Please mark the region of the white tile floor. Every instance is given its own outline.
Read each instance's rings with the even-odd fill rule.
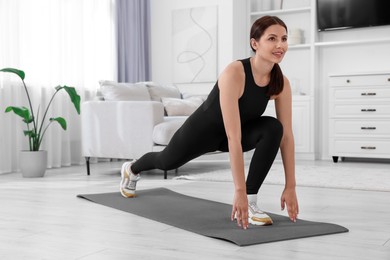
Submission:
[[[77,166],[48,170],[45,177],[40,179],[23,179],[18,172],[0,175],[0,259],[235,259],[383,259],[390,260],[390,192],[383,192],[325,188],[297,187],[300,205],[300,217],[307,220],[330,222],[342,225],[350,229],[349,233],[301,239],[244,247],[239,247],[231,243],[202,236],[76,198],[76,194],[85,193],[112,192],[118,190],[119,170],[122,162],[92,164],[92,176],[85,176],[85,166]],[[233,184],[228,182],[176,181],[171,179],[163,180],[161,171],[152,171],[145,175],[138,185],[140,189],[144,189],[163,186],[184,194],[223,202],[231,204]],[[283,186],[266,184],[260,190],[262,208],[280,214],[279,199]],[[193,173],[226,167],[226,163],[192,162],[182,167],[180,173]],[[383,168],[383,164],[370,163],[363,167]],[[320,164],[323,168],[324,162],[312,162],[313,166]]]

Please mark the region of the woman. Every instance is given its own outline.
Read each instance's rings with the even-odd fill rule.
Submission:
[[[205,102],[192,114],[175,134],[166,148],[161,152],[152,152],[146,154],[136,161],[123,163],[121,172],[122,178],[120,186],[121,194],[125,197],[135,197],[136,182],[140,179],[140,172],[155,168],[165,170],[174,169],[203,154],[217,150],[229,153],[231,167],[235,190],[231,216],[232,221],[236,219],[239,226],[246,229],[249,223],[257,225],[272,225],[272,219],[257,207],[257,193],[271,167],[280,146],[285,174],[285,187],[281,197],[281,205],[282,211],[287,204],[289,218],[295,222],[298,214],[298,203],[295,188],[295,169],[294,140],[292,130],[292,112],[291,89],[288,79],[284,77],[279,66],[288,48],[287,39],[287,28],[284,22],[277,17],[271,16],[265,16],[255,21],[250,31],[250,45],[255,55],[250,58],[233,62],[226,67]],[[251,162],[246,183],[245,180],[243,152],[255,149]],[[270,99],[275,100],[275,105],[277,118],[262,116]]]

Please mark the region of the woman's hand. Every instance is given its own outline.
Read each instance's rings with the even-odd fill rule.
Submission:
[[[248,201],[247,197],[246,192],[238,192],[236,191],[234,195],[233,205],[232,209],[231,220],[234,221],[234,217],[236,216],[237,220],[237,224],[244,229],[248,229]]]
[[[299,212],[299,209],[297,197],[296,193],[295,188],[285,188],[282,194],[281,199],[281,209],[284,210],[286,204],[287,206],[287,210],[289,217],[292,220],[290,221],[296,222]]]

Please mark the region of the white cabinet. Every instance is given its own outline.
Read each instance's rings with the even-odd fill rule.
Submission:
[[[303,100],[294,100],[293,103],[292,117],[293,123],[293,130],[295,142],[295,149],[297,153],[303,153],[307,154],[311,152],[311,144],[312,140],[311,127],[311,115],[310,102]]]
[[[329,77],[329,152],[335,162],[337,162],[339,157],[387,158],[390,158],[390,72],[386,73],[371,73],[363,74],[333,75]]]

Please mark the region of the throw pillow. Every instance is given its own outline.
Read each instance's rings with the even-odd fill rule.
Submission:
[[[162,102],[164,106],[166,112],[168,116],[188,116],[192,114],[203,102],[202,98],[196,97],[192,97],[187,99],[167,98],[162,98]]]
[[[185,99],[193,97],[198,97],[202,99],[204,101],[208,98],[208,94],[192,94],[194,93],[183,92],[182,94],[182,98]]]
[[[176,86],[172,85],[164,85],[149,81],[147,82],[139,82],[139,84],[143,84],[146,85],[150,95],[152,101],[156,101],[161,102],[162,98],[176,98],[180,99],[181,98],[181,94],[179,90]]]
[[[118,83],[118,82],[103,80],[105,81],[99,81],[101,87],[100,90],[105,100],[110,101],[150,101],[150,97],[149,92],[147,88],[141,84],[127,83]]]

